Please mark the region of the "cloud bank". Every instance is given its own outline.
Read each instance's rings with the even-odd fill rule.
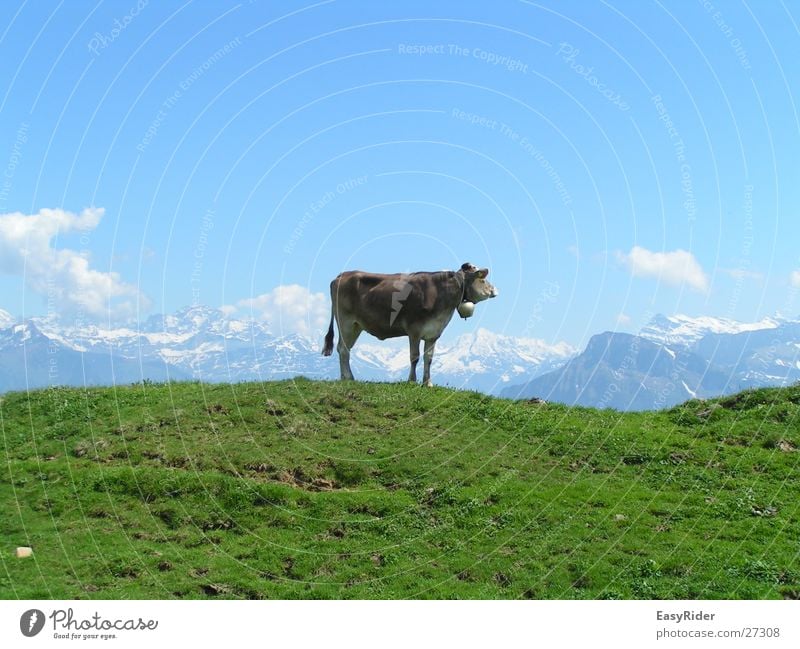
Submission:
[[[696,258],[690,252],[680,249],[669,252],[655,252],[639,246],[634,246],[629,253],[617,253],[618,260],[629,268],[633,276],[648,277],[654,277],[665,283],[676,286],[687,285],[694,290],[703,293],[707,293],[709,288],[709,280]]]
[[[136,314],[137,307],[146,308],[148,301],[135,286],[124,283],[117,273],[99,271],[90,267],[88,255],[71,249],[54,247],[53,241],[58,235],[73,234],[87,234],[98,226],[104,214],[103,208],[88,208],[77,214],[58,209],[42,209],[37,214],[28,215],[18,212],[0,215],[0,273],[23,277],[26,284],[32,291],[46,298],[48,302],[59,314],[78,314],[93,318],[108,317],[114,319],[127,318]]]
[[[228,316],[240,310],[247,310],[254,318],[267,323],[272,333],[284,335],[294,333],[310,336],[321,335],[327,327],[330,316],[329,300],[324,293],[313,293],[306,288],[296,284],[278,286],[271,291],[255,297],[241,300],[234,305],[228,305],[221,308]]]

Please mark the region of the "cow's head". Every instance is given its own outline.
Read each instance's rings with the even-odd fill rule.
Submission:
[[[497,290],[486,278],[489,272],[488,268],[480,269],[470,263],[464,263],[461,268],[465,279],[464,300],[475,303],[483,301],[487,299],[496,297],[498,294]]]

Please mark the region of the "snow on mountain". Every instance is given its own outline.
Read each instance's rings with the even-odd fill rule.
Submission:
[[[563,342],[551,345],[539,339],[519,338],[495,333],[480,327],[475,333],[463,334],[451,340],[440,340],[436,347],[432,370],[434,382],[459,387],[497,393],[504,384],[520,376],[525,377],[538,375],[556,367],[575,354],[577,350]],[[396,380],[407,376],[409,368],[409,352],[406,338],[377,343],[362,334],[352,353],[354,372],[361,370],[383,372],[385,378]],[[421,360],[417,376],[421,376]]]
[[[607,332],[593,336],[585,350],[558,369],[523,383],[518,383],[501,392],[502,397],[536,397],[572,404],[633,410],[660,408],[679,403],[689,398],[708,398],[755,387],[789,385],[800,380],[800,321],[781,318],[766,318],[758,322],[746,323],[720,318],[657,315],[638,335]]]
[[[351,352],[351,364],[355,371],[362,369],[366,371],[388,372],[387,378],[396,378],[405,371],[406,375],[409,368],[409,347],[407,339],[393,339],[382,341],[378,341],[363,333]]]
[[[99,371],[94,376],[94,383],[114,383],[118,368],[127,368],[126,377],[138,371],[147,379],[145,368],[159,377],[194,378],[210,381],[244,381],[277,379],[301,375],[311,378],[338,379],[339,367],[337,360],[320,356],[322,332],[317,340],[298,334],[275,336],[263,322],[226,316],[222,311],[206,306],[190,306],[171,314],[152,316],[138,326],[115,326],[95,324],[80,326],[42,318],[33,318],[0,331],[0,353],[7,348],[27,346],[23,362],[47,364],[48,359],[36,357],[37,350],[63,350],[73,364],[77,358],[103,358],[109,375],[104,379]],[[507,336],[479,328],[475,333],[459,335],[456,339],[439,341],[434,359],[433,377],[436,384],[495,392],[516,377],[536,376],[559,366],[577,352],[564,342],[552,345],[540,340]],[[356,378],[383,381],[402,380],[407,376],[409,365],[408,343],[406,338],[379,341],[363,333],[352,353],[351,362]],[[14,373],[10,371],[0,386],[14,384]],[[60,377],[73,376],[71,368],[65,368]],[[31,345],[34,337],[42,343],[34,349]],[[417,376],[423,374],[421,360]]]
[[[462,334],[451,344],[444,343],[437,346],[435,361],[438,365],[439,372],[455,376],[465,376],[477,373],[489,374],[496,381],[506,383],[514,376],[527,373],[532,367],[536,373],[541,373],[540,369],[547,370],[576,354],[577,350],[563,342],[551,345],[539,339],[519,338],[494,333],[480,327],[475,333]]]
[[[744,323],[729,319],[705,316],[697,317],[691,317],[681,314],[670,316],[658,314],[639,332],[640,336],[649,340],[666,344],[689,346],[709,334],[736,334],[751,331],[777,328],[784,321],[777,318],[765,318],[758,322],[750,323]]]
[[[670,353],[662,344],[629,334],[606,332],[592,337],[585,350],[558,369],[538,377],[524,384],[511,386],[500,394],[514,399],[536,397],[551,401],[601,408],[614,408],[622,410],[640,410],[668,407],[694,396],[705,397],[720,393],[725,389],[728,375],[709,366],[704,359],[688,351]]]
[[[3,329],[9,327],[14,324],[16,320],[11,314],[4,310],[0,308],[0,329]]]
[[[751,324],[720,318],[658,315],[637,336],[604,334],[594,337],[582,354],[568,344],[502,335],[482,328],[438,342],[432,370],[434,384],[507,395],[547,396],[567,402],[640,409],[663,406],[692,396],[705,397],[763,385],[785,385],[800,379],[800,321],[769,317]],[[288,378],[300,375],[320,379],[338,379],[339,361],[321,356],[322,330],[317,337],[273,334],[266,323],[252,319],[237,319],[208,306],[191,306],[167,315],[154,315],[138,325],[116,326],[94,324],[81,326],[51,318],[32,318],[19,322],[5,312],[0,312],[0,391],[54,385],[104,385],[142,380],[189,379],[238,382]],[[407,378],[409,346],[405,338],[380,341],[364,333],[354,348],[350,361],[357,379],[395,382]],[[618,386],[612,401],[603,400],[611,382]],[[667,401],[660,397],[669,388]],[[417,375],[422,376],[422,360]]]

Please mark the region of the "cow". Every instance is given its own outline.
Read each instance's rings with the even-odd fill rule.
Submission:
[[[328,357],[333,353],[334,331],[334,319],[338,327],[339,337],[337,346],[342,380],[354,380],[349,362],[350,351],[361,333],[365,331],[380,339],[408,336],[410,348],[410,368],[408,380],[416,383],[416,367],[418,362],[420,341],[425,340],[423,385],[432,386],[430,368],[436,342],[456,311],[462,303],[477,303],[497,296],[497,289],[487,281],[488,269],[480,269],[469,263],[464,263],[458,271],[423,272],[391,274],[377,274],[358,271],[343,272],[332,281],[330,287],[332,305],[330,325],[324,342],[323,355]]]

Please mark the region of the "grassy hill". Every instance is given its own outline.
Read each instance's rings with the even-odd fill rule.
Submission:
[[[775,598],[800,596],[800,472],[800,388],[765,389],[707,402],[693,401],[664,412],[632,414],[494,399],[474,393],[410,385],[297,381],[230,385],[150,384],[98,389],[55,389],[5,395],[0,402],[0,598]],[[33,558],[15,559],[12,551],[19,545],[33,546]]]

